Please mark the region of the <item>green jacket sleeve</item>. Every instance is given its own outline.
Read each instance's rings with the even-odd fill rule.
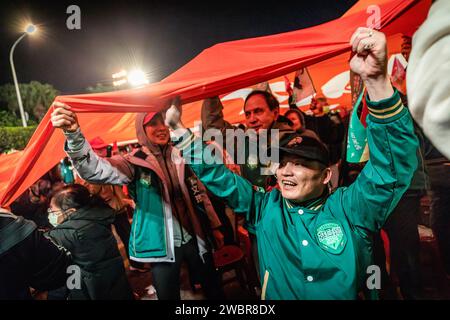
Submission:
[[[370,159],[354,183],[342,191],[342,204],[345,215],[351,224],[366,238],[370,233],[379,231],[392,211],[397,205],[403,194],[408,188],[417,166],[417,159],[416,155],[418,144],[418,140],[414,133],[413,123],[409,112],[403,105],[396,89],[392,97],[377,102],[367,101],[369,112],[367,120],[367,138],[370,155]]]
[[[176,147],[181,151],[186,162],[208,190],[218,197],[225,199],[230,207],[237,213],[245,214],[248,225],[255,227],[261,219],[261,206],[266,192],[261,188],[255,187],[247,180],[229,170],[223,163],[214,162],[210,152],[204,149],[210,147],[202,142],[199,138],[195,138],[193,134],[189,131],[176,143]]]

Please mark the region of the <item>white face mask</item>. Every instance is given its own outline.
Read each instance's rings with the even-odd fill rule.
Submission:
[[[50,223],[51,224],[55,227],[60,223],[56,222],[58,221],[58,215],[57,215],[54,213],[49,213],[48,218],[48,219]]]

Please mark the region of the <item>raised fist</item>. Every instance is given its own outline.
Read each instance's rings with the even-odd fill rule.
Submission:
[[[381,32],[369,28],[359,27],[352,36],[350,42],[352,46],[352,50],[356,53],[350,61],[350,69],[361,76],[362,80],[374,79],[387,76],[387,48],[385,35]]]
[[[394,91],[387,73],[387,51],[386,38],[384,34],[378,31],[369,28],[359,27],[352,36],[350,42],[352,49],[355,54],[350,61],[350,67],[352,71],[360,75],[366,87],[370,100],[377,101],[391,97]]]

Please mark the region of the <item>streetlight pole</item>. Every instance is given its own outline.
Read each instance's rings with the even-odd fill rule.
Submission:
[[[23,127],[27,127],[27,125],[25,117],[21,96],[18,83],[16,74],[13,60],[13,56],[14,50],[17,45],[27,34],[26,32],[21,36],[19,37],[13,45],[10,52],[10,63],[14,82],[17,98],[20,112],[22,121]]]
[[[23,107],[21,96],[18,83],[15,69],[13,59],[13,55],[15,48],[18,44],[25,36],[29,34],[33,34],[37,29],[34,25],[30,24],[26,27],[26,28],[24,33],[16,40],[12,47],[10,51],[10,62],[14,83],[17,96],[18,104],[21,116],[23,127],[27,127],[27,125],[25,117],[25,113]]]

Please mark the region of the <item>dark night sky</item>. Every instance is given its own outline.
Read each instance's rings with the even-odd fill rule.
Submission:
[[[320,0],[287,2],[279,0],[273,0],[269,3],[264,1],[211,1],[206,2],[192,1],[148,1],[144,2],[130,1],[19,1],[8,1],[2,0],[0,6],[0,85],[13,81],[9,64],[9,51],[13,43],[21,34],[17,24],[21,19],[28,16],[46,32],[39,37],[25,37],[17,47],[14,54],[14,59],[19,82],[27,82],[35,80],[52,84],[64,94],[84,92],[85,88],[99,82],[110,84],[111,74],[125,68],[135,65],[141,66],[151,77],[151,81],[158,81],[176,70],[206,48],[219,42],[266,35],[295,30],[319,24],[339,17],[357,1],[353,0]],[[81,30],[67,30],[66,25],[66,8],[71,4],[78,4],[81,9]]]

